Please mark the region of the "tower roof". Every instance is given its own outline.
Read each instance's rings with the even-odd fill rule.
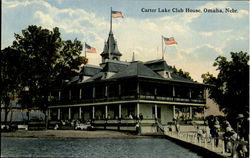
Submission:
[[[102,53],[101,52],[101,56],[108,55],[108,54],[113,55],[121,56],[123,55],[119,52],[116,40],[115,41],[114,36],[112,32],[113,31],[110,31],[109,36],[107,42],[105,42],[104,49]]]

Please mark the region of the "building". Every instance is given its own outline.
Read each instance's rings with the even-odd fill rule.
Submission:
[[[137,120],[141,114],[143,117],[143,121],[141,121],[141,126],[146,126],[145,130],[153,132],[157,130],[154,125],[156,120],[160,120],[162,124],[167,124],[172,122],[174,118],[178,119],[187,120],[194,119],[196,113],[204,111],[206,103],[205,94],[206,85],[184,78],[172,72],[171,68],[166,61],[162,59],[144,62],[138,61],[124,62],[119,60],[122,55],[118,49],[118,45],[114,38],[112,31],[110,31],[107,41],[101,54],[102,58],[102,63],[98,66],[86,65],[83,67],[80,75],[75,77],[62,88],[53,90],[50,97],[49,115],[50,120],[74,120],[79,119],[84,121],[91,120],[93,125],[97,128],[115,129],[124,130],[134,130]]]

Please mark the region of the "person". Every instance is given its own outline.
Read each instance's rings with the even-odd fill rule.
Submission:
[[[58,130],[59,127],[57,123],[54,128],[54,130]]]
[[[175,127],[176,132],[179,133],[179,127],[180,127],[178,123],[178,121],[174,116],[173,120]]]
[[[139,115],[139,119],[142,120],[143,120],[143,116],[141,112]]]
[[[209,126],[206,126],[206,131],[205,135],[206,133],[206,138],[208,142],[208,144],[211,140],[211,137],[210,130]]]
[[[210,129],[211,138],[212,136],[214,139],[214,125],[215,119],[214,121],[214,116],[212,115],[208,120],[208,125]]]
[[[109,115],[108,113],[107,119],[111,119],[110,113]]]
[[[219,121],[217,117],[215,117],[214,128],[214,134],[215,142],[215,146],[218,147],[219,141],[219,135],[220,125]]]
[[[249,152],[246,146],[246,145],[249,141],[248,138],[249,140],[249,135],[248,131],[249,125],[249,118],[244,117],[244,115],[242,114],[238,114],[237,121],[237,132],[239,136],[240,140],[241,143],[239,144],[238,149],[238,153],[240,153],[242,155],[247,155],[248,157],[249,153]]]
[[[129,119],[133,119],[133,118],[131,114],[129,114]]]
[[[249,117],[244,117],[244,115],[242,114],[238,114],[238,117],[236,118],[238,123],[237,124],[237,129],[240,139],[244,140],[245,141],[250,141],[248,140],[249,138],[248,134],[249,124]]]
[[[233,129],[228,121],[225,121],[225,133],[223,135],[225,150],[225,152],[230,153],[232,153],[233,143],[232,141],[234,141],[235,135],[236,133]]]
[[[197,136],[198,142],[201,142],[202,140],[203,134],[204,134],[202,129],[198,126],[197,127]]]
[[[136,134],[139,135],[140,133],[140,127],[139,122],[137,122],[136,127]]]

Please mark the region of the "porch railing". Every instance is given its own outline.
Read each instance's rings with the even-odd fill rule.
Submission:
[[[129,96],[109,97],[100,98],[84,99],[78,99],[72,100],[74,99],[68,100],[56,101],[52,101],[49,103],[50,105],[75,104],[90,103],[107,102],[116,101],[133,100],[137,99],[150,100],[163,101],[174,102],[178,102],[195,103],[199,103],[203,104],[207,102],[206,101],[205,99],[195,98],[189,98],[171,97],[156,96],[138,95],[131,95]]]

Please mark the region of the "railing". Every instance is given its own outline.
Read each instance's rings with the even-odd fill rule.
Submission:
[[[198,135],[197,132],[183,132],[171,131],[167,128],[170,128],[166,126],[162,128],[164,128],[164,134],[168,136],[169,137],[192,144],[206,149],[212,152],[216,153],[225,157],[229,157],[230,155],[234,155],[234,156],[238,154],[236,150],[237,146],[247,145],[247,143],[246,142],[238,141],[231,141],[232,145],[231,147],[233,147],[228,151],[230,152],[226,152],[225,147],[227,145],[226,143],[230,141],[227,141],[225,144],[223,137],[221,136],[217,138],[212,138],[208,136],[204,135]],[[216,147],[215,140],[218,139],[218,144]],[[160,124],[158,124],[158,127],[160,127]]]
[[[116,101],[132,100],[137,99],[149,100],[160,101],[178,102],[195,103],[200,103],[204,104],[206,101],[205,99],[185,98],[170,97],[156,96],[137,95],[131,95],[129,96],[124,96],[114,97],[110,97],[86,99],[71,100],[53,101],[48,104],[52,105],[56,105],[69,104],[74,104],[91,103],[105,102]]]
[[[156,119],[156,123],[159,129],[164,133],[165,132],[164,127],[164,126],[159,119]]]

